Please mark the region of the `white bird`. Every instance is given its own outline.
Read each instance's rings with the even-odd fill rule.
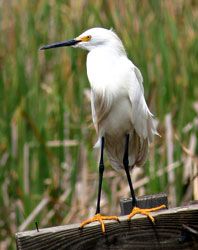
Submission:
[[[88,50],[87,61],[87,73],[91,88],[91,99],[92,117],[99,139],[95,146],[101,145],[101,156],[99,168],[99,187],[96,214],[94,217],[81,224],[81,227],[93,221],[99,220],[102,225],[102,231],[105,232],[103,220],[110,219],[119,219],[114,216],[102,216],[100,213],[100,201],[103,173],[104,169],[103,156],[103,152],[104,146],[111,164],[116,169],[124,169],[126,172],[131,192],[133,209],[128,218],[130,219],[134,214],[139,213],[145,214],[153,221],[155,220],[149,213],[152,209],[143,210],[136,207],[136,200],[130,176],[129,170],[135,166],[141,166],[145,163],[147,156],[149,143],[151,143],[155,134],[157,134],[156,123],[146,103],[144,95],[143,78],[140,71],[128,58],[123,45],[116,33],[111,30],[100,28],[93,28],[86,31],[74,39],[68,41],[60,42],[44,46],[40,50],[67,46]],[[165,206],[163,205],[154,209],[156,210]]]

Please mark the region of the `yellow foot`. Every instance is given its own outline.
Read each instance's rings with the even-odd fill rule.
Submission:
[[[102,232],[105,233],[105,227],[104,220],[115,220],[119,222],[119,220],[117,216],[104,216],[98,213],[99,214],[97,214],[91,218],[86,220],[81,223],[80,228],[81,229],[86,225],[93,222],[98,221],[100,222],[101,226]]]
[[[152,222],[153,224],[155,221],[154,217],[149,213],[152,212],[162,209],[167,207],[164,205],[162,205],[157,207],[152,208],[140,209],[142,208],[134,207],[131,212],[128,216],[128,220],[130,220],[134,215],[139,214],[146,215]]]

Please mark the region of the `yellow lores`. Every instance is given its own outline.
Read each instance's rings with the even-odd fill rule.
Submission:
[[[90,34],[89,36],[88,34],[87,36],[79,37],[76,38],[76,40],[83,42],[88,42],[91,38]]]

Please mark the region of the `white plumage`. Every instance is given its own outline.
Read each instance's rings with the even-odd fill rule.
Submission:
[[[124,169],[126,173],[132,199],[132,210],[128,217],[128,221],[136,214],[140,213],[146,215],[154,224],[154,219],[150,213],[152,211],[156,211],[165,207],[165,204],[151,209],[142,209],[137,207],[137,201],[131,179],[129,170],[134,166],[139,166],[143,165],[147,156],[149,142],[152,142],[154,134],[157,134],[155,122],[151,113],[148,108],[144,97],[143,78],[139,70],[127,57],[125,50],[121,41],[113,31],[101,28],[93,28],[83,33],[77,38],[44,46],[39,49],[43,50],[60,47],[69,46],[77,47],[85,49],[89,51],[87,58],[87,73],[91,87],[91,103],[93,120],[99,139],[97,144],[101,144],[101,153],[99,165],[99,181],[97,203],[95,216],[81,223],[80,228],[82,228],[87,224],[96,221],[100,222],[103,234],[105,231],[105,226],[103,221],[108,220],[114,220],[119,221],[118,216],[105,216],[100,214],[100,204],[103,174],[104,170],[103,149],[105,148],[112,166],[116,169]]]
[[[87,73],[91,87],[91,103],[93,120],[99,139],[97,145],[100,143],[100,138],[104,136],[105,148],[112,166],[116,169],[124,168],[123,163],[123,157],[125,148],[126,136],[129,133],[129,146],[128,153],[129,167],[131,168],[135,165],[139,166],[143,165],[146,159],[148,149],[148,145],[153,139],[153,135],[157,133],[154,119],[148,108],[144,97],[143,78],[139,70],[127,57],[125,50],[121,41],[113,31],[102,28],[94,28],[86,31],[78,37],[71,40],[55,43],[41,47],[41,50],[67,46],[79,47],[89,51],[87,58]]]
[[[146,159],[148,149],[148,145],[153,139],[153,135],[157,133],[154,119],[148,108],[144,97],[143,78],[139,70],[127,57],[125,50],[121,41],[113,31],[101,28],[93,28],[85,32],[76,39],[80,39],[83,37],[92,37],[89,41],[79,43],[73,47],[80,47],[88,50],[87,63],[87,73],[91,88],[91,103],[93,120],[99,139],[104,135],[105,141],[105,148],[109,159],[112,165],[115,169],[124,168],[123,161],[125,138],[126,134],[130,134],[129,149],[129,166],[132,167],[135,165],[139,166],[143,165]]]

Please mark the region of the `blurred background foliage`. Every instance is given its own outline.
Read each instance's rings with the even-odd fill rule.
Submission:
[[[97,191],[97,153],[92,148],[96,140],[96,135],[92,125],[89,95],[89,85],[86,73],[86,52],[69,48],[63,48],[44,52],[37,49],[42,45],[75,37],[89,28],[98,27],[113,28],[122,40],[129,57],[140,69],[143,75],[146,99],[151,110],[158,118],[160,135],[151,146],[149,160],[143,169],[135,169],[132,175],[138,195],[164,191],[169,193],[170,206],[180,205],[192,199],[198,199],[197,182],[197,171],[198,99],[198,5],[196,0],[172,0],[160,1],[110,0],[106,1],[98,0],[67,0],[31,0],[0,0],[0,7],[0,122],[0,186],[1,190],[0,203],[0,249],[6,249],[14,247],[14,235],[16,231],[35,228],[34,222],[38,221],[40,227],[78,222],[94,213]],[[102,213],[119,213],[119,197],[129,197],[129,192],[125,175],[113,172],[107,160],[102,202]]]

